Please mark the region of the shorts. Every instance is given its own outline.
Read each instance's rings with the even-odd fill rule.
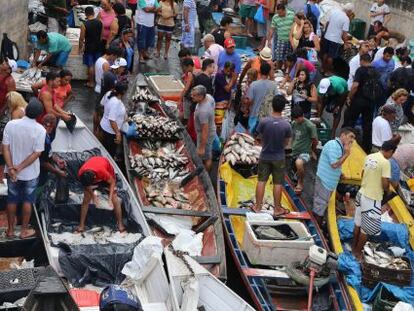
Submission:
[[[326,189],[323,185],[321,179],[317,176],[316,176],[314,188],[313,207],[313,213],[321,217],[323,217],[324,216],[329,203],[329,201],[333,191]]]
[[[137,45],[139,50],[145,50],[154,46],[155,40],[155,27],[149,27],[142,25],[138,24],[137,27]]]
[[[160,32],[170,34],[172,34],[174,30],[175,26],[169,26],[161,25],[157,25],[157,31]]]
[[[266,182],[269,178],[270,174],[272,177],[273,184],[279,184],[279,185],[284,183],[285,172],[286,166],[286,161],[284,160],[270,161],[263,160],[259,160],[258,167],[258,180],[262,182]]]
[[[257,7],[256,6],[246,5],[242,4],[240,7],[239,14],[241,18],[249,18],[253,19],[256,13],[257,9]]]
[[[36,200],[36,191],[38,184],[38,178],[33,179],[28,181],[24,181],[18,180],[14,183],[8,176],[7,181],[8,189],[8,193],[7,202],[11,204],[28,203],[34,204]]]
[[[331,41],[324,38],[323,37],[321,44],[321,54],[323,55],[327,54],[330,57],[335,59],[336,58],[340,57],[342,53],[342,44],[334,42]]]
[[[400,168],[398,162],[393,158],[392,158],[388,161],[390,161],[391,169],[391,176],[390,181],[397,183],[400,181]]]
[[[182,28],[181,45],[185,47],[186,48],[193,48],[195,45],[195,27],[194,25],[190,25],[190,27],[189,32],[184,31],[184,26],[183,24]]]
[[[293,164],[295,164],[296,160],[300,159],[301,160],[305,163],[303,164],[309,163],[311,158],[310,154],[308,153],[302,153],[297,156],[293,156],[293,160],[292,158]]]
[[[83,64],[84,64],[89,67],[90,67],[94,66],[96,62],[102,55],[102,53],[101,52],[98,52],[94,53],[84,53],[83,56]]]
[[[58,67],[62,67],[65,66],[67,62],[71,51],[67,52],[61,51],[61,52],[53,54],[53,55],[50,61],[51,63]]]
[[[291,45],[289,41],[276,40],[276,42],[274,48],[274,55],[275,61],[286,61],[287,56],[292,53],[292,49]]]
[[[358,192],[355,202],[356,207],[355,212],[354,221],[356,226],[360,227],[362,232],[367,235],[371,236],[375,236],[381,234],[381,201],[371,199],[365,196],[360,192]]]
[[[211,160],[212,158],[213,144],[215,137],[216,136],[212,136],[208,138],[205,148],[205,152],[204,155],[199,158],[204,161]],[[199,146],[201,138],[201,135],[197,135],[197,147]]]

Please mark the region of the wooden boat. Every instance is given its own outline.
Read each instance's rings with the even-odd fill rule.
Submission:
[[[203,232],[201,256],[195,256],[196,261],[201,264],[214,275],[221,279],[226,279],[226,264],[223,231],[219,208],[217,204],[213,187],[210,178],[196,152],[195,146],[186,131],[182,131],[180,139],[175,144],[177,149],[182,148],[182,153],[190,160],[187,165],[187,169],[195,174],[193,178],[182,188],[183,192],[190,197],[191,204],[191,208],[188,210],[173,208],[153,207],[147,199],[144,188],[146,184],[144,180],[137,177],[134,171],[131,167],[129,156],[133,156],[142,154],[142,148],[139,141],[135,139],[124,139],[124,148],[125,162],[128,178],[135,192],[145,214],[168,215],[172,216],[189,217],[192,221],[193,229],[196,233]],[[149,223],[154,234],[163,238],[169,243],[173,240],[174,236],[170,236],[158,226],[153,223]],[[157,102],[152,102],[150,107],[155,109],[159,112],[161,116],[166,116],[175,119],[173,115],[166,112],[161,103]]]
[[[115,162],[97,139],[79,118],[73,133],[70,133],[62,121],[58,123],[55,140],[52,145],[52,151],[61,154],[69,153],[73,155],[88,150],[95,150],[110,161],[114,168],[118,178],[118,193],[123,192],[128,201],[129,207],[126,215],[125,210],[123,210],[124,215],[133,223],[137,224],[143,237],[152,235],[150,229],[141,210],[141,207],[127,181],[118,167]],[[156,261],[154,265],[147,271],[145,276],[141,282],[135,286],[135,290],[142,304],[150,307],[155,305],[155,310],[164,310],[171,311],[176,310],[172,302],[172,298],[168,286],[168,281],[161,261]],[[61,276],[63,274],[59,259],[59,248],[55,247],[50,236],[51,224],[51,213],[43,211],[41,215],[42,223],[42,233],[45,246],[51,264]],[[106,219],[113,219],[112,211],[108,211],[110,214],[101,215],[97,222],[90,225],[90,227],[102,226],[102,222]],[[119,271],[124,266],[116,261],[124,254],[120,251],[112,256],[113,265],[119,265],[115,270]],[[76,222],[80,214],[64,214],[68,217],[67,222],[72,223]],[[95,255],[96,249],[85,247],[87,251],[86,257]],[[57,203],[55,208],[70,208],[64,204],[59,207]],[[100,290],[96,290],[95,295],[99,295]],[[96,304],[90,307],[100,308]]]
[[[354,143],[349,157],[344,163],[342,167],[343,175],[346,177],[340,181],[343,183],[348,184],[360,185],[362,175],[362,171],[366,154],[356,143]],[[336,210],[336,192],[334,192],[331,197],[328,207],[327,217],[328,229],[332,250],[338,255],[344,251],[340,238],[338,229],[337,220],[338,220]],[[405,205],[402,199],[398,196],[397,196],[388,202],[397,221],[397,222],[406,224],[409,234],[409,241],[412,248],[414,248],[414,220]],[[347,284],[347,290],[354,310],[359,311],[363,311],[363,306],[357,291],[351,286]]]
[[[285,271],[272,269],[268,266],[258,266],[252,265],[243,249],[243,240],[245,229],[246,213],[251,210],[239,208],[239,202],[249,200],[254,197],[257,180],[257,176],[252,176],[248,178],[243,177],[231,167],[229,163],[225,163],[222,155],[217,187],[219,201],[221,205],[226,234],[226,240],[234,261],[240,273],[244,284],[252,299],[257,310],[269,311],[274,310],[306,310],[308,299],[307,289],[299,286],[291,279]],[[327,242],[324,238],[312,215],[308,213],[304,204],[295,194],[290,181],[287,176],[282,196],[282,205],[292,211],[289,215],[304,224],[318,246],[329,249]],[[344,280],[340,274],[335,272],[335,276],[322,294],[326,297],[330,297],[332,304],[329,310],[352,310],[346,293]],[[267,184],[265,197],[270,196],[272,192],[271,185]]]

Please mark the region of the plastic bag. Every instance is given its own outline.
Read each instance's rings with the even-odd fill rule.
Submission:
[[[59,176],[57,179],[56,185],[56,189],[55,202],[57,204],[65,203],[68,201],[69,197],[69,183],[67,178]]]
[[[255,17],[254,15],[254,20],[259,23],[261,24],[265,24],[266,22],[264,15],[264,10],[262,5],[260,5],[256,12]]]
[[[318,57],[317,52],[316,50],[312,48],[307,51],[307,57],[309,61],[313,63],[317,63],[318,61]]]

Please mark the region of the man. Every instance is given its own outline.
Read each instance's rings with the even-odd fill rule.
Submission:
[[[80,213],[80,222],[76,232],[79,233],[83,233],[85,228],[85,223],[90,202],[94,199],[94,195],[93,190],[103,183],[109,190],[109,202],[111,202],[113,206],[118,229],[122,234],[126,229],[122,221],[122,212],[120,200],[116,193],[116,177],[114,169],[107,158],[99,156],[93,156],[86,161],[80,168],[78,174],[79,179],[84,189],[84,196]]]
[[[240,7],[239,14],[241,18],[245,20],[245,23],[246,33],[248,37],[252,37],[255,35],[253,35],[255,27],[255,22],[254,18],[257,10],[256,4],[257,6],[257,4],[255,0],[241,0],[240,3]]]
[[[137,42],[139,53],[139,61],[144,64],[150,57],[148,53],[148,48],[154,47],[155,41],[155,14],[157,13],[157,9],[161,7],[160,6],[157,0],[143,0],[138,2],[138,8],[137,12],[135,16],[135,20],[137,27]]]
[[[350,91],[354,80],[355,74],[357,70],[361,65],[360,64],[360,57],[365,54],[368,54],[370,51],[370,47],[369,42],[365,41],[360,44],[359,50],[357,55],[356,55],[350,60],[349,65],[349,71],[348,86],[348,90]]]
[[[231,37],[230,29],[230,26],[233,21],[232,17],[225,15],[224,16],[220,22],[220,26],[212,32],[212,34],[215,38],[215,42],[223,47],[224,47],[224,40]]]
[[[212,59],[204,59],[202,65],[202,72],[195,76],[194,81],[194,86],[201,85],[202,85],[206,88],[207,94],[214,96],[213,95],[213,89],[212,78],[214,73],[215,67],[214,60]]]
[[[320,26],[319,22],[320,14],[320,10],[318,4],[319,0],[308,0],[305,5],[303,10],[306,17],[311,23],[313,27],[313,31],[317,34],[319,35],[320,33]]]
[[[371,21],[368,34],[369,36],[374,34],[374,25],[376,21],[382,22],[380,23],[383,24],[388,24],[391,18],[389,5],[385,4],[385,0],[378,0],[372,4],[370,11],[369,16],[371,19]]]
[[[32,98],[26,108],[26,115],[21,119],[12,120],[8,122],[4,130],[2,146],[3,154],[6,164],[7,181],[8,188],[7,209],[8,227],[6,233],[7,237],[11,238],[14,237],[15,219],[17,206],[22,203],[22,224],[20,236],[23,239],[35,236],[35,230],[29,228],[29,224],[32,206],[35,202],[35,193],[38,182],[40,170],[39,157],[44,148],[46,130],[34,120],[42,113],[43,109],[41,104],[36,98]]]
[[[217,72],[217,67],[219,56],[220,53],[224,51],[224,50],[223,46],[219,45],[220,44],[215,43],[215,39],[213,35],[211,34],[206,34],[203,38],[202,40],[205,50],[203,57],[206,59],[210,59],[214,60],[214,70],[213,74],[214,76]]]
[[[214,9],[214,2],[216,1],[204,0],[198,0],[196,1],[197,5],[197,16],[198,14],[199,27],[201,35],[205,33],[210,33],[216,25],[212,16],[212,12]]]
[[[373,27],[373,31],[372,35],[375,36],[375,40],[378,45],[381,45],[383,39],[384,40],[388,40],[390,35],[390,34],[389,30],[385,27],[381,21],[375,21]]]
[[[268,97],[272,97],[276,95],[278,91],[277,85],[274,81],[269,79],[269,75],[271,70],[271,66],[267,63],[263,62],[260,67],[260,79],[253,82],[248,89],[247,95],[249,102],[250,107],[249,110],[248,128],[249,132],[253,135],[257,126],[259,122],[259,113],[262,107],[265,103],[265,99]]]
[[[113,90],[117,82],[122,81],[122,75],[126,72],[127,68],[127,61],[123,58],[119,58],[114,61],[114,63],[110,66],[110,70],[105,72],[103,75],[101,85],[101,95],[100,93],[101,98],[109,91]]]
[[[275,14],[272,20],[271,25],[268,36],[268,40],[269,44],[274,38],[275,30],[277,31],[277,38],[274,42],[274,59],[277,63],[277,69],[286,68],[286,64],[284,64],[288,55],[292,52],[292,48],[289,39],[289,35],[291,27],[294,22],[294,12],[290,10],[287,10],[285,4],[278,4],[276,8],[277,10],[277,14]]]
[[[60,34],[65,35],[67,24],[66,17],[69,13],[69,12],[66,6],[66,0],[48,0],[43,2],[46,12],[47,17],[48,15],[48,32],[55,32]]]
[[[61,68],[65,66],[72,48],[71,44],[67,38],[61,34],[54,32],[47,33],[41,29],[36,35],[38,41],[36,45],[33,61],[33,65],[40,67],[47,64]],[[48,53],[46,57],[37,65],[42,49]]]
[[[212,163],[212,148],[214,139],[216,134],[215,117],[215,102],[212,96],[208,94],[206,88],[201,85],[197,85],[191,91],[191,97],[193,102],[197,104],[194,115],[195,128],[197,133],[197,154],[202,160],[207,171],[210,171]]]
[[[297,185],[294,190],[299,196],[304,188],[303,182],[305,173],[305,164],[310,162],[311,158],[316,158],[316,149],[318,142],[317,130],[314,123],[304,117],[304,113],[301,107],[297,106],[292,109],[292,120],[293,118],[292,127],[293,136],[292,147],[292,162],[296,171],[297,181]]]
[[[355,226],[353,234],[353,238],[352,253],[357,259],[361,259],[362,254],[362,250],[367,240],[368,236],[372,237],[377,236],[381,233],[381,224],[382,204],[383,194],[389,192],[389,181],[391,174],[390,159],[398,146],[393,141],[387,141],[382,144],[380,151],[369,155],[366,157],[363,170],[361,187],[357,195],[356,202],[356,209],[354,218]]]
[[[6,102],[6,96],[9,92],[14,91],[16,91],[16,84],[14,79],[12,75],[12,72],[17,70],[17,63],[13,60],[4,59],[1,63],[0,66],[0,112],[4,112],[4,109],[8,108],[7,107]]]
[[[122,31],[119,37],[113,40],[110,45],[111,46],[119,48],[122,52],[121,53],[122,58],[126,59],[127,65],[126,69],[131,72],[133,70],[132,65],[133,65],[134,51],[134,34],[132,28],[128,28],[123,30]]]
[[[319,225],[322,225],[325,213],[331,196],[338,184],[341,174],[341,167],[342,165],[350,154],[351,146],[355,138],[355,132],[353,128],[342,128],[338,137],[327,142],[324,146],[321,153],[318,164],[314,188],[313,208],[312,212]]]
[[[330,14],[326,27],[326,31],[324,36],[322,40],[321,49],[321,53],[324,58],[328,57],[333,59],[337,58],[341,56],[342,50],[344,43],[347,44],[349,27],[350,22],[350,18],[353,14],[354,9],[354,5],[351,3],[346,3],[342,9],[338,8],[334,9]]]
[[[386,47],[383,54],[382,58],[374,61],[371,65],[379,72],[380,76],[380,80],[384,90],[387,90],[388,86],[388,81],[392,72],[394,71],[395,67],[395,63],[393,59],[394,53],[394,49],[391,47]]]
[[[242,72],[241,73],[239,78],[238,85],[240,87],[248,70],[252,68],[256,70],[259,74],[260,72],[260,67],[263,62],[267,63],[271,66],[271,70],[269,74],[269,78],[270,80],[274,80],[274,64],[272,60],[272,53],[270,48],[266,46],[260,51],[259,55],[249,59],[247,63],[244,67]],[[259,77],[257,78],[260,78],[260,74]]]
[[[83,53],[83,62],[88,68],[88,81],[86,85],[91,88],[95,87],[94,86],[94,77],[95,73],[94,68],[96,62],[102,54],[102,46],[101,39],[102,27],[102,23],[99,19],[95,18],[93,6],[88,6],[85,10],[86,20],[80,27],[81,31],[79,39],[79,54]]]
[[[371,146],[372,126],[374,111],[376,105],[376,101],[382,97],[382,85],[378,82],[379,74],[371,65],[371,58],[369,54],[360,55],[360,63],[361,67],[357,69],[355,75],[352,86],[346,101],[348,107],[345,112],[343,127],[355,127],[357,121],[360,115],[362,115],[362,127],[363,131],[362,140],[362,147],[368,154],[371,150]]]
[[[266,184],[270,175],[272,175],[274,204],[274,217],[279,217],[290,212],[281,205],[282,186],[284,182],[284,177],[286,165],[285,162],[285,149],[292,135],[292,131],[289,122],[282,117],[282,112],[288,102],[283,95],[277,95],[273,97],[272,105],[273,111],[272,115],[260,121],[256,131],[262,141],[262,150],[259,158],[258,169],[258,181],[256,189],[256,205],[254,208],[255,212],[260,212],[262,207],[262,203],[264,196]]]
[[[346,100],[348,92],[348,88],[346,80],[341,77],[334,75],[330,76],[330,77],[322,79],[318,87],[318,117],[321,118],[324,109],[326,108],[326,111],[333,114],[332,134],[332,138],[335,137],[337,128],[339,124],[341,116],[343,106]]]
[[[394,154],[393,157],[396,161],[398,163],[399,171],[404,171],[407,169],[414,168],[414,146],[413,142],[408,144],[402,144],[398,146],[398,148]]]
[[[181,63],[186,59],[190,59],[192,60],[194,64],[194,68],[195,72],[199,72],[201,70],[202,64],[202,63],[199,57],[198,56],[194,56],[192,55],[190,50],[186,48],[182,48],[178,53],[178,56]]]
[[[235,71],[237,75],[240,74],[241,70],[241,59],[239,54],[235,51],[236,45],[234,39],[230,37],[225,40],[224,45],[225,50],[221,52],[220,52],[218,61],[217,66],[218,64],[218,69],[219,71],[223,69],[225,63],[230,61],[231,62],[235,65]]]
[[[382,111],[381,115],[375,118],[372,125],[372,146],[371,153],[378,152],[381,148],[382,144],[386,141],[393,141],[397,146],[402,137],[398,134],[393,134],[390,123],[394,120],[396,115],[396,111],[394,107],[389,105],[384,105]]]
[[[99,58],[98,59],[95,64],[95,86],[94,90],[95,92],[98,96],[99,101],[101,100],[100,95],[102,94],[101,90],[101,86],[104,73],[109,71],[111,66],[117,58],[121,56],[122,52],[119,48],[110,46],[106,51],[104,55]]]

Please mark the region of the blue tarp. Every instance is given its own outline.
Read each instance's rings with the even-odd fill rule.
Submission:
[[[373,301],[381,288],[384,287],[397,298],[404,302],[413,304],[414,298],[414,275],[410,286],[404,287],[400,287],[384,283],[380,283],[373,289],[366,288],[362,284],[362,274],[360,264],[350,252],[346,251],[339,255],[338,266],[340,271],[344,274],[348,284],[355,288],[358,292],[363,303]],[[412,267],[414,264],[414,254],[409,245],[408,231],[406,225],[382,222],[382,232],[378,239],[380,241],[388,241],[395,245],[406,249],[406,256],[410,259]],[[338,219],[338,228],[341,239],[341,241],[346,242],[351,241],[354,227],[354,222],[350,219]]]

